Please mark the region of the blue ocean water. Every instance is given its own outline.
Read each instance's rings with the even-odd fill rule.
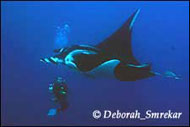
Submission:
[[[189,125],[189,10],[189,2],[2,2],[1,9],[1,38],[1,58],[2,79],[1,84],[2,100],[1,107],[2,125]],[[109,36],[126,21],[127,18],[138,8],[142,9],[134,25],[132,37],[132,45],[135,56],[141,63],[151,62],[154,70],[160,72],[170,70],[181,76],[182,80],[177,80],[157,76],[150,78],[133,82],[123,82],[112,79],[93,79],[74,72],[62,66],[44,64],[40,62],[40,58],[51,56],[56,45],[55,46],[57,31],[57,27],[68,24],[71,30],[68,39],[65,44],[71,45],[76,44],[88,44],[92,45],[97,44]],[[97,120],[92,117],[92,112],[97,109],[101,111],[106,110],[126,112],[138,110],[143,114],[147,110],[151,110],[157,112],[161,112],[170,110],[183,113],[181,118],[176,120],[161,119],[140,121],[141,120],[113,119],[99,119]],[[56,106],[50,99],[51,95],[48,91],[48,86],[57,76],[61,76],[66,79],[69,90],[69,108],[63,112],[54,117],[48,117],[47,114],[49,109]]]

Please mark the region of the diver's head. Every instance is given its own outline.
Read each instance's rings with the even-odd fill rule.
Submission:
[[[62,77],[57,77],[56,82],[59,83],[63,83],[64,81]]]
[[[63,78],[61,77],[57,77],[57,80],[63,80]]]

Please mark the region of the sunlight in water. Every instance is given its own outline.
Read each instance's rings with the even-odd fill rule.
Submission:
[[[70,26],[68,24],[64,24],[64,26],[60,27],[62,26],[58,26],[56,30],[55,46],[56,50],[58,48],[62,48],[66,46],[67,44],[68,46],[68,36],[70,32]]]

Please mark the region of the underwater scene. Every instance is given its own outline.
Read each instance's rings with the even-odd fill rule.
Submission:
[[[1,111],[1,125],[18,126],[38,125],[49,126],[77,126],[93,125],[100,126],[104,125],[125,126],[143,126],[147,125],[152,126],[157,125],[161,126],[172,125],[179,125],[177,126],[189,125],[189,2],[150,2],[146,1],[142,2],[121,2],[112,1],[108,2],[82,1],[78,2],[74,1],[70,2],[66,1],[55,2],[51,1],[37,2],[28,1],[8,2],[1,2]]]

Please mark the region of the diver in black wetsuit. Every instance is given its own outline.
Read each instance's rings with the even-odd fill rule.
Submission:
[[[54,96],[53,101],[58,102],[60,105],[60,107],[56,109],[50,109],[49,113],[47,114],[50,116],[51,116],[55,115],[61,111],[64,111],[68,106],[67,97],[68,89],[65,81],[60,77],[59,77],[53,82],[54,83],[49,85],[49,89],[50,91],[53,95]]]

